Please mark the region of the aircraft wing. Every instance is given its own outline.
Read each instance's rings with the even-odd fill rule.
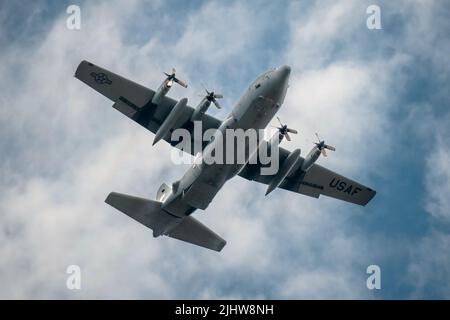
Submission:
[[[150,102],[156,92],[87,61],[81,61],[74,76],[114,102],[113,107],[153,133],[157,131],[178,101],[165,96],[157,106]],[[306,174],[297,167],[283,182],[279,187],[287,190],[318,198],[321,194],[361,205],[367,204],[375,195],[375,191],[354,181],[314,163]],[[260,164],[253,164],[246,167],[238,174],[246,179],[268,184],[273,176],[260,175]],[[193,131],[193,122],[189,120],[194,110],[191,106],[186,106],[182,114],[178,119],[173,128],[186,128],[191,134],[191,139],[195,138]],[[212,128],[218,128],[222,121],[207,114],[202,116],[202,137],[205,130]],[[280,148],[280,167],[289,154],[287,150]],[[173,146],[178,146],[178,142],[170,142],[170,135],[163,138]],[[193,156],[193,148],[189,148]],[[190,144],[193,145],[193,139]]]
[[[364,206],[376,195],[375,191],[351,179],[345,177],[315,163],[306,173],[301,170],[301,162],[304,158],[300,156],[301,160],[292,170],[292,171],[284,180],[279,187],[286,190],[317,198],[321,195],[323,195]],[[260,175],[261,164],[249,164],[238,174],[242,177],[251,180],[266,184],[270,183],[274,176],[272,175]],[[290,152],[283,148],[279,148],[280,169]]]
[[[114,102],[113,107],[122,113],[155,134],[159,128],[177,102],[177,101],[169,97],[165,96],[157,106],[151,103],[155,91],[145,87],[114,73],[87,61],[82,61],[76,70],[75,77]],[[180,128],[186,128],[191,134],[191,139],[194,139],[193,129],[194,125],[190,118],[194,110],[191,106],[186,106],[182,114],[178,119],[173,129]],[[202,138],[204,133],[207,129],[214,128],[218,128],[222,121],[205,113],[202,118]],[[170,142],[170,134],[163,139],[174,145],[178,145],[178,142]],[[190,148],[193,155],[194,149]]]

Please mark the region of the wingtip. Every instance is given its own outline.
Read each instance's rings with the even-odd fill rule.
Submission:
[[[77,78],[78,78],[78,76],[80,73],[80,71],[82,67],[86,62],[86,60],[82,60],[78,65],[76,70],[74,74],[74,77]]]
[[[372,201],[372,199],[376,196],[377,192],[374,190],[370,188],[367,188],[367,192],[368,191],[373,194],[372,195],[368,197],[366,202],[362,203],[359,204],[364,207],[368,204],[368,203]]]
[[[273,187],[269,185],[269,186],[266,191],[265,193],[265,197],[266,196],[272,192],[275,188],[273,188]]]
[[[110,192],[106,198],[105,198],[104,202],[108,204],[110,204],[112,199],[113,198],[115,194],[118,194],[115,192]]]
[[[225,240],[218,246],[218,247],[216,251],[219,252],[221,252],[223,248],[224,248],[227,243]]]
[[[368,204],[368,203],[372,201],[376,195],[377,193],[375,190],[369,189],[372,193],[372,195],[368,200],[366,204],[364,206]]]
[[[86,60],[82,60],[78,65],[74,75],[75,78],[78,78],[78,76],[80,73],[82,67],[87,64],[88,65],[90,66],[94,66],[94,64]]]
[[[153,146],[161,140],[164,136],[161,132],[158,131],[156,134],[152,143],[152,147]]]

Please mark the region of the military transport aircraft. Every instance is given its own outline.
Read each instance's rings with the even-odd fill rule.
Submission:
[[[286,190],[317,198],[322,195],[365,206],[375,195],[376,191],[321,166],[315,163],[321,154],[326,155],[325,149],[335,151],[332,147],[320,140],[306,157],[300,156],[300,148],[291,152],[279,146],[279,169],[272,175],[261,175],[262,162],[250,163],[238,164],[214,164],[196,163],[189,168],[182,178],[171,185],[162,184],[157,192],[156,201],[113,192],[109,194],[105,202],[153,230],[153,237],[164,235],[220,252],[226,244],[225,240],[190,215],[197,209],[205,210],[227,180],[236,175],[268,185],[266,194],[279,187]],[[219,108],[217,100],[223,97],[210,91],[195,109],[187,105],[187,97],[177,101],[166,95],[175,83],[187,88],[186,83],[176,78],[174,68],[171,74],[165,73],[166,77],[156,92],[87,61],[81,61],[74,76],[114,102],[113,107],[155,134],[154,143],[164,140],[175,146],[170,134],[176,129],[183,128],[190,132],[194,131],[194,121],[201,121],[203,131],[212,129],[219,133],[227,129],[265,129],[283,103],[286,94],[291,68],[285,65],[271,70],[257,77],[237,103],[228,117],[222,121],[205,113],[212,102]],[[280,140],[284,137],[290,141],[289,133],[298,133],[280,122],[279,133]],[[212,139],[209,143],[203,144],[203,157],[217,140]]]

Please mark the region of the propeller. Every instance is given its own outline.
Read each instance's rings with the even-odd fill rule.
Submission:
[[[315,143],[319,150],[321,151],[322,155],[326,157],[327,155],[325,149],[327,149],[331,151],[335,151],[336,150],[335,147],[325,144],[324,140],[321,140],[318,134],[316,132],[315,134],[319,142],[317,143]]]
[[[288,126],[283,124],[282,123],[279,117],[277,117],[277,119],[280,125],[280,127],[274,127],[278,129],[281,136],[281,140],[285,136],[288,141],[291,141],[291,139],[289,135],[289,133],[296,134],[298,133],[298,131],[294,129],[288,128]]]
[[[203,98],[205,98],[210,102],[214,103],[215,106],[219,109],[221,109],[221,107],[217,99],[222,99],[223,97],[223,95],[221,94],[217,94],[213,91],[209,92],[206,88],[204,88],[206,92],[206,96]]]
[[[181,79],[176,78],[175,73],[176,75],[176,69],[174,68],[172,68],[172,72],[173,73],[169,74],[165,72],[164,73],[167,77],[166,81],[167,80],[168,80],[167,85],[169,87],[173,86],[174,81],[175,82],[184,87],[187,88],[187,84],[183,81],[179,80]]]
[[[202,82],[202,85],[206,93],[206,95],[199,94],[198,96],[202,97],[208,101],[214,103],[215,106],[219,109],[221,109],[221,106],[217,100],[218,99],[222,99],[223,97],[223,95],[221,94],[217,94],[213,91],[211,91],[211,92],[207,90],[205,85]]]

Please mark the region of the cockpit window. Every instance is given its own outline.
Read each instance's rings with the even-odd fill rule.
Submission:
[[[265,79],[269,79],[270,77],[271,71],[267,71],[269,72],[266,72],[260,75],[257,79],[257,81],[261,81]]]
[[[265,80],[271,79],[270,78],[271,74],[273,73],[274,69],[272,69],[260,75],[255,81],[254,88],[256,89],[260,87],[262,82]],[[249,89],[251,88],[250,86]]]

